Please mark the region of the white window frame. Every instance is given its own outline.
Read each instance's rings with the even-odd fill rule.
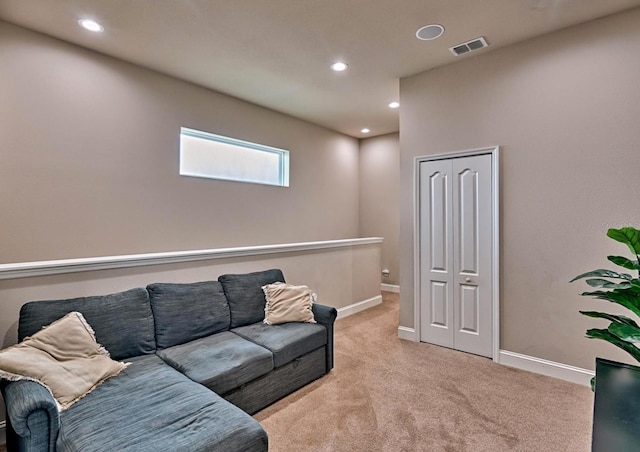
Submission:
[[[183,176],[232,181],[285,187],[289,187],[289,151],[273,147],[232,138],[184,127],[180,128],[180,175]],[[260,152],[264,152],[277,155],[279,159],[277,181],[276,183],[260,180],[253,180],[248,178],[227,176],[219,174],[214,174],[205,172],[187,171],[185,167],[182,137],[185,136],[202,139],[216,143],[220,143]]]

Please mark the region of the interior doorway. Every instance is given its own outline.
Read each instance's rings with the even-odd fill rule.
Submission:
[[[498,242],[498,147],[464,152],[416,158],[416,236],[416,321],[419,340],[496,359],[498,355],[499,317],[498,291],[499,287]]]

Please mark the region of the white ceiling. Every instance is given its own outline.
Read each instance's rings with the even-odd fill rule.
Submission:
[[[388,103],[398,99],[400,78],[572,25],[587,21],[640,5],[639,0],[0,0],[1,19],[128,61],[357,137],[371,136],[398,131],[398,111],[388,108]],[[492,46],[465,56],[454,57],[447,48],[483,35]],[[439,40],[422,42],[415,37],[416,29],[431,23],[442,24],[447,31]],[[77,20],[84,17],[93,18],[105,26],[104,34],[93,34],[78,27]],[[348,62],[350,70],[336,74],[328,68],[336,59]],[[364,126],[372,130],[368,136],[359,132]]]

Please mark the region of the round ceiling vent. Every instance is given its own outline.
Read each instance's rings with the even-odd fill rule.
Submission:
[[[444,32],[444,26],[437,24],[431,24],[420,28],[416,33],[416,37],[421,40],[432,40],[437,38],[441,36]]]

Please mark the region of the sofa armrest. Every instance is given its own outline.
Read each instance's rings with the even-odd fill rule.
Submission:
[[[334,354],[333,349],[334,325],[337,315],[337,310],[334,308],[319,304],[314,304],[312,307],[314,317],[317,323],[326,327],[327,331],[326,363],[326,371],[327,373],[332,369],[334,364],[333,355]]]
[[[54,452],[60,423],[58,408],[51,394],[45,387],[38,383],[26,379],[2,385],[2,393],[5,402],[7,415],[7,442],[8,450]]]

